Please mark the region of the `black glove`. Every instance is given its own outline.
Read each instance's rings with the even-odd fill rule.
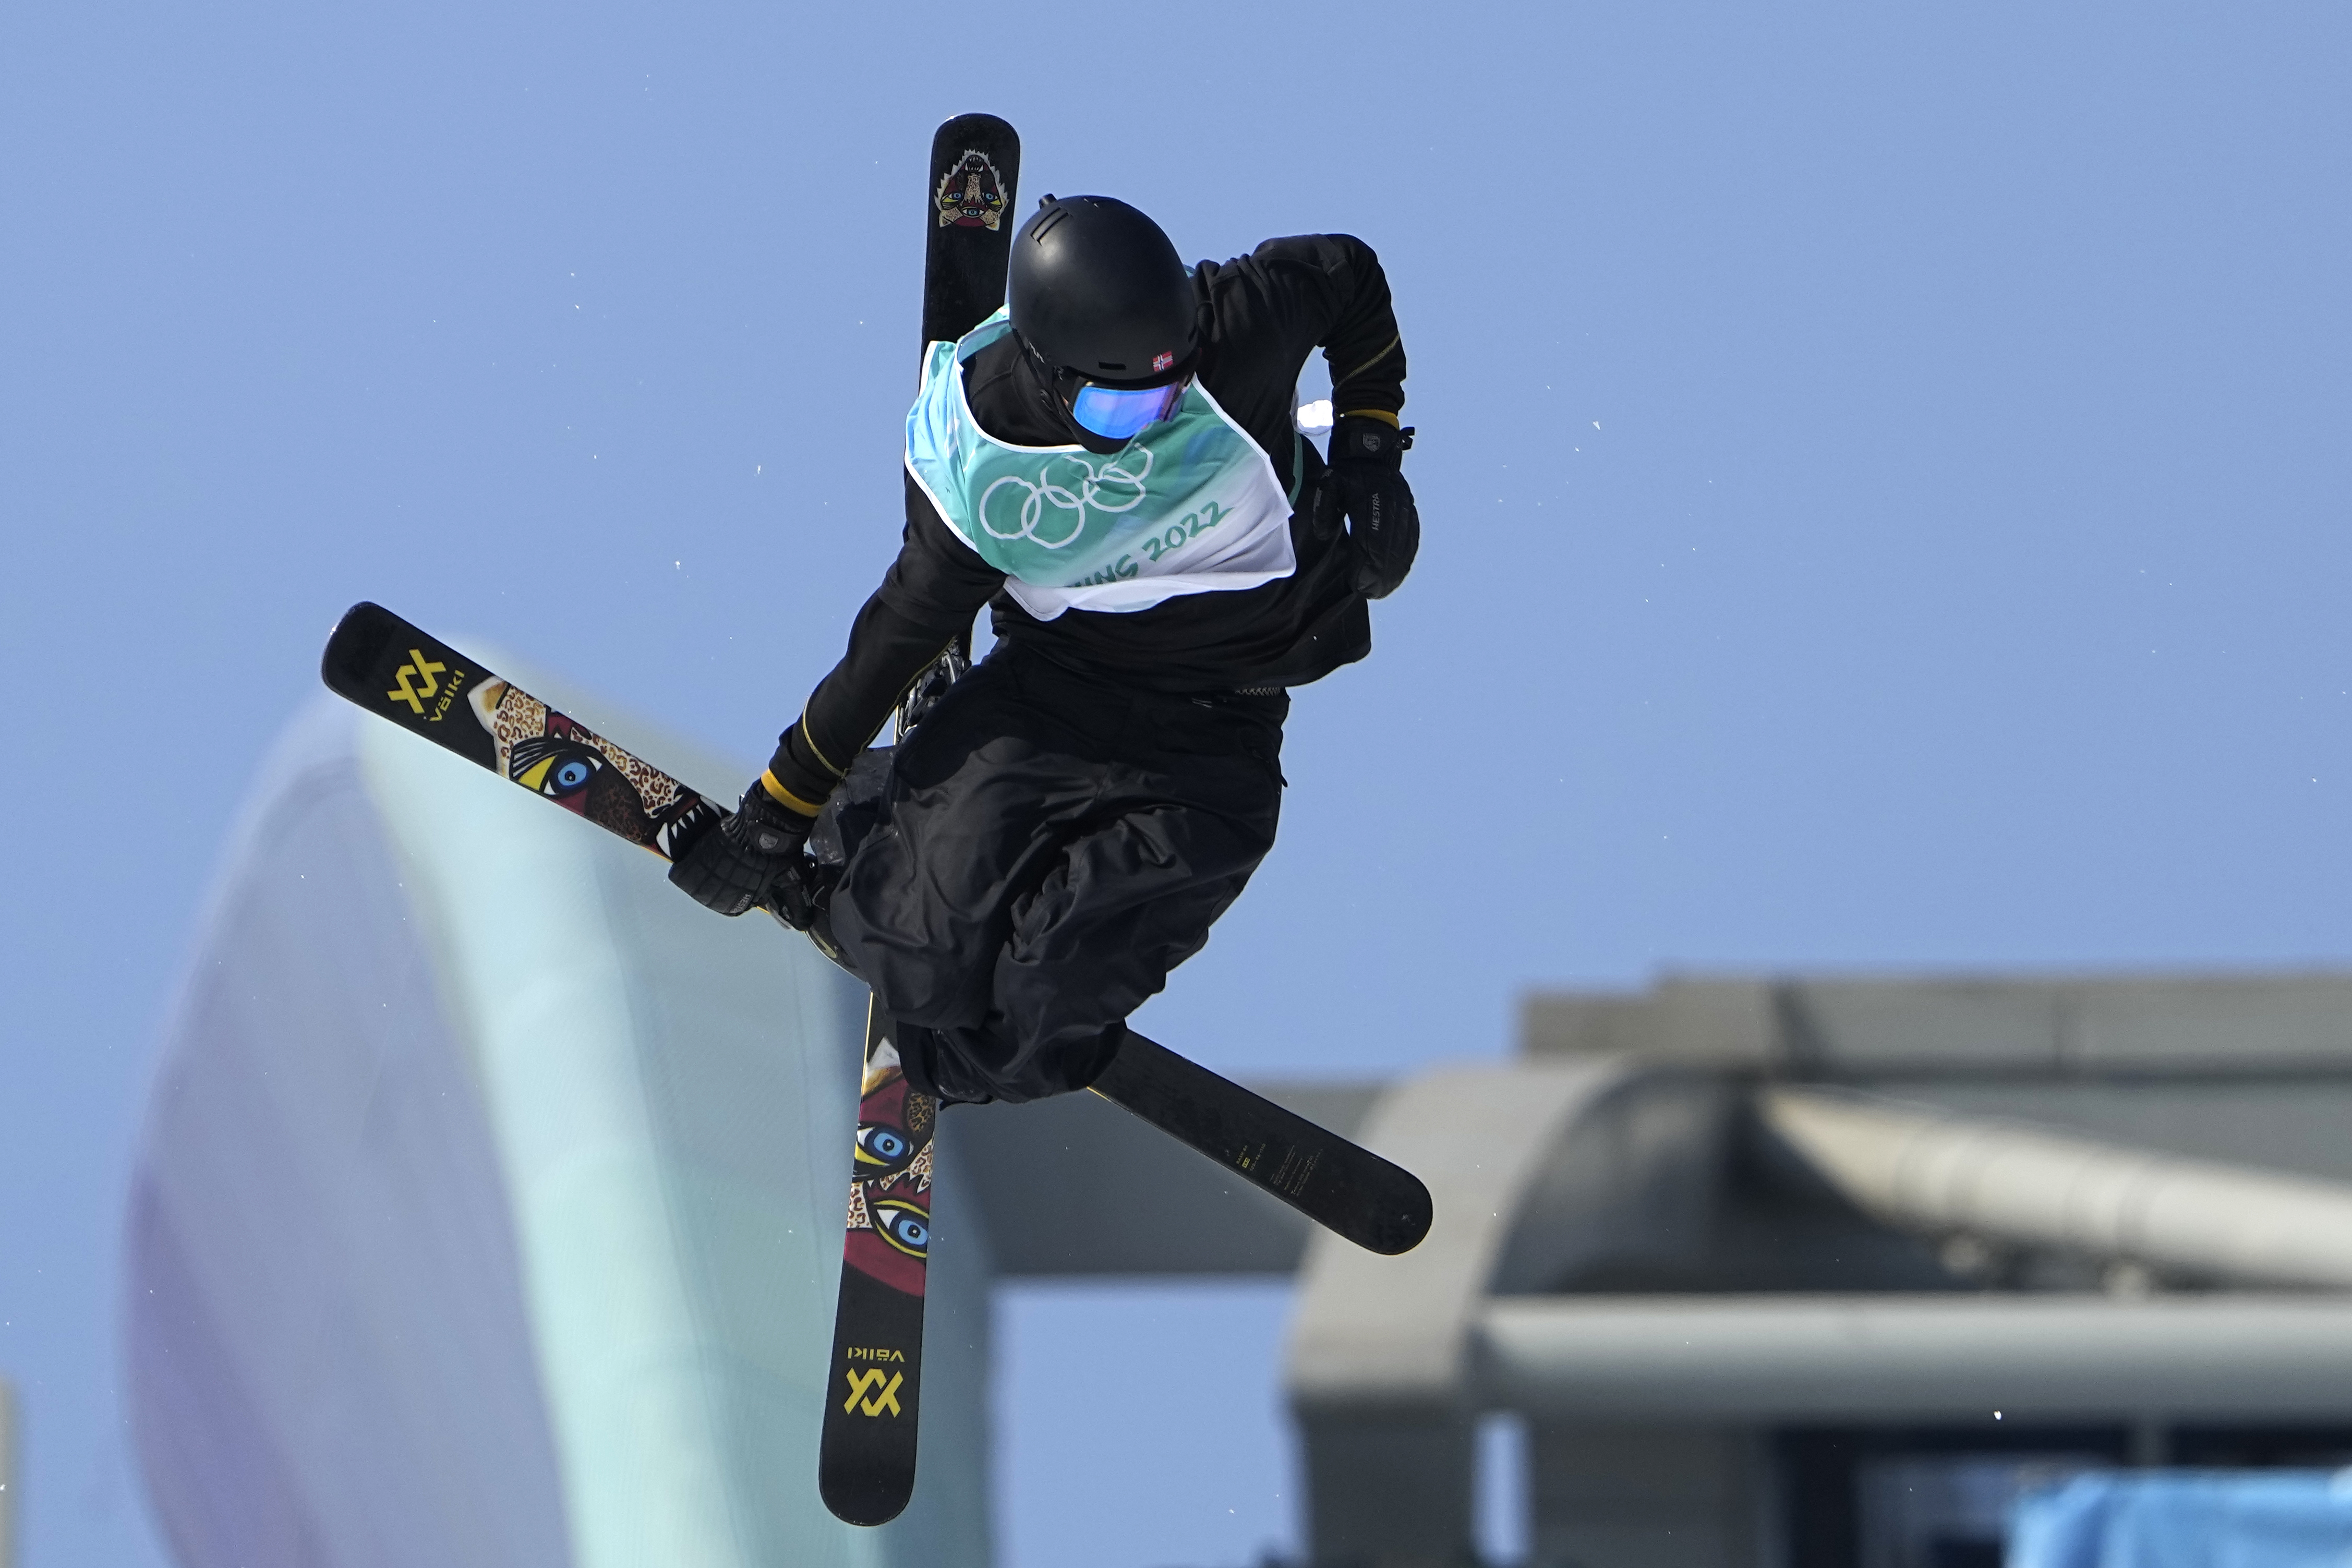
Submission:
[[[732,918],[768,901],[772,888],[795,871],[814,820],[779,804],[756,779],[745,793],[738,811],[713,829],[705,829],[671,864],[668,879],[704,906]]]
[[[1313,525],[1317,536],[1327,541],[1338,533],[1343,515],[1348,521],[1355,559],[1353,588],[1369,598],[1382,598],[1402,583],[1413,564],[1419,543],[1419,519],[1412,493],[1401,472],[1402,455],[1412,447],[1413,431],[1359,414],[1339,417],[1329,438],[1328,470],[1316,495]]]

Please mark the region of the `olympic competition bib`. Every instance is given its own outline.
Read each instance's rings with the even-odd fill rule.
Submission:
[[[1008,574],[1008,591],[1033,616],[1050,621],[1070,608],[1112,612],[1144,610],[1180,595],[1252,588],[1296,570],[1288,526],[1292,507],[1265,453],[1196,383],[1186,390],[1173,416],[1152,426],[1114,456],[1101,456],[1078,446],[1022,447],[1002,443],[981,428],[965,398],[961,363],[1011,330],[1003,309],[960,342],[929,344],[921,390],[907,422],[907,466],[951,529],[990,564]]]

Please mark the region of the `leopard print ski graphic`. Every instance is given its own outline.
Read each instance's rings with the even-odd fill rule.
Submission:
[[[468,694],[475,713],[495,743],[497,772],[509,780],[543,795],[630,840],[668,854],[670,831],[698,809],[711,810],[696,793],[507,681],[492,679]]]

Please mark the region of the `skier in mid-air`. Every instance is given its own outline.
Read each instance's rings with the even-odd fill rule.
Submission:
[[[908,427],[905,533],[898,558],[855,620],[845,658],[817,687],[731,818],[686,848],[669,873],[684,891],[726,915],[768,903],[798,923],[819,922],[843,963],[873,990],[911,1086],[950,1101],[1025,1100],[1087,1087],[1117,1053],[1128,1016],[1197,950],[1274,842],[1283,781],[1277,765],[1287,691],[1370,651],[1369,601],[1392,592],[1413,564],[1420,524],[1400,463],[1412,433],[1400,426],[1406,360],[1384,275],[1371,248],[1345,235],[1271,239],[1247,257],[1189,269],[1151,218],[1109,197],[1045,198],[1013,242],[1007,307],[955,343],[932,344]],[[997,646],[946,693],[863,790],[850,769],[909,686],[964,632],[989,604]],[[1307,354],[1320,346],[1330,364],[1335,419],[1328,463],[1296,430],[1292,400]],[[804,850],[814,823],[829,809],[844,858],[822,874]]]

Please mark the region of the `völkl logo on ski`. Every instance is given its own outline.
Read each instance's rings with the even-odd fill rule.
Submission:
[[[421,649],[410,648],[411,662],[403,664],[395,673],[395,686],[385,693],[387,700],[405,702],[419,718],[426,715],[425,700],[438,696],[440,687],[436,678],[446,670],[446,664],[429,660]],[[445,700],[436,710],[436,716],[448,705]],[[421,683],[412,687],[412,678]]]
[[[847,1371],[849,1395],[843,1407],[845,1412],[877,1417],[885,1414],[896,1416],[901,1414],[897,1395],[904,1378],[903,1373],[887,1373],[881,1368]]]
[[[1010,196],[993,162],[983,152],[968,148],[940,177],[935,196],[939,226],[981,227],[992,232],[998,230]]]

